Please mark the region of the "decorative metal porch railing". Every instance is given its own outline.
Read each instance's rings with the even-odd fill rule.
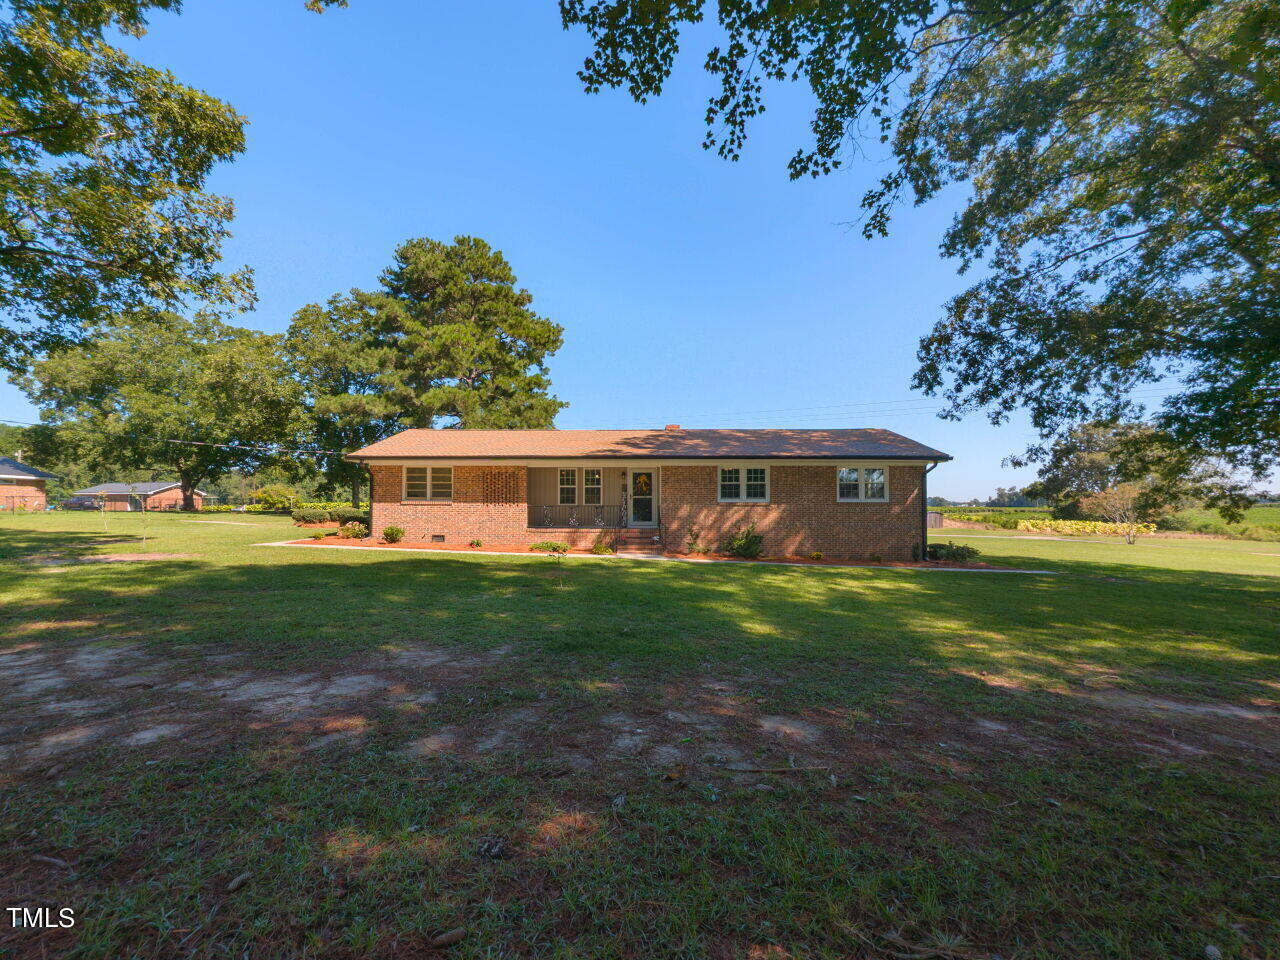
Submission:
[[[625,527],[626,510],[622,505],[530,505],[529,506],[529,528],[620,528]]]

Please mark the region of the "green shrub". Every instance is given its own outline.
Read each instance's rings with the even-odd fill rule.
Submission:
[[[369,532],[367,526],[361,523],[352,521],[344,524],[338,530],[338,536],[347,539],[362,539],[367,537]]]
[[[815,561],[820,561],[824,559],[824,554],[819,551],[814,551],[809,555],[809,559]]]
[[[267,485],[255,491],[253,495],[257,505],[266,511],[275,512],[286,512],[292,508],[297,498],[297,490],[281,485]]]
[[[474,548],[479,548],[483,546],[483,543],[479,538],[470,540],[468,545]]]
[[[328,531],[322,530],[317,530],[310,534],[311,539],[319,541],[325,539],[328,535]]]
[[[877,553],[871,553],[869,556],[869,561],[876,564],[883,563],[883,558],[881,554]]]
[[[239,509],[231,505],[224,504],[216,505],[206,505],[201,507],[198,512],[203,513],[229,513],[234,512]]]
[[[357,522],[369,525],[369,514],[365,509],[344,505],[335,508],[329,511],[329,518],[341,524],[352,522]]]
[[[297,509],[292,512],[292,519],[295,523],[304,524],[314,524],[327,522],[330,518],[326,511],[314,509]]]
[[[946,543],[935,543],[928,545],[927,556],[929,560],[937,561],[962,562],[970,560],[979,555],[979,550],[973,546],[956,544],[950,541]]]
[[[593,554],[600,555],[610,555],[614,553],[614,549],[606,543],[598,542],[592,546],[591,551]]]
[[[405,533],[404,529],[398,526],[393,525],[385,526],[382,532],[382,539],[388,543],[397,543],[404,539]]]
[[[749,559],[759,558],[763,550],[763,536],[756,532],[755,524],[752,524],[738,532],[726,542],[725,549],[731,555]]]
[[[294,507],[298,509],[318,509],[330,512],[339,508],[351,506],[349,501],[303,501],[294,503]],[[369,502],[362,502],[361,509],[367,512],[370,506]]]
[[[529,549],[533,551],[553,553],[567,553],[570,545],[566,542],[556,541],[541,541],[531,545]]]
[[[993,512],[987,513],[950,513],[944,514],[947,518],[958,521],[987,524],[994,527],[1013,530],[1017,529],[1020,521],[1027,519],[1025,513],[1023,516]]]

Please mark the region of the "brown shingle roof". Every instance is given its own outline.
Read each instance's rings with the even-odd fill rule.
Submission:
[[[501,430],[409,429],[348,455],[352,459],[432,457],[454,459],[519,458],[758,458],[951,460],[950,456],[885,429],[807,430],[803,429],[573,430]]]

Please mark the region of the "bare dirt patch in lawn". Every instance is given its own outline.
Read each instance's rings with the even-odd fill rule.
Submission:
[[[1218,717],[1244,720],[1280,722],[1280,710],[1263,706],[1247,706],[1229,703],[1197,702],[1145,695],[1121,690],[1103,690],[1088,695],[1091,700],[1109,707],[1152,713],[1174,714],[1195,717]]]
[[[552,771],[592,771],[611,776],[657,776],[685,782],[756,784],[765,778],[817,771],[824,776],[850,776],[883,761],[918,772],[945,770],[961,776],[1001,757],[1115,749],[1180,760],[1249,754],[1272,763],[1280,754],[1280,713],[1265,707],[1182,702],[1112,690],[1086,690],[1079,696],[1115,709],[1081,714],[1073,728],[1060,717],[977,716],[945,710],[919,692],[896,698],[883,716],[837,705],[779,711],[770,679],[695,677],[674,681],[583,684],[558,696],[523,688],[528,673],[504,661],[509,647],[482,651],[405,643],[294,672],[255,669],[251,655],[164,650],[135,643],[42,644],[33,640],[0,651],[0,715],[16,719],[0,724],[0,756],[15,773],[69,761],[82,749],[187,750],[251,735],[270,737],[283,749],[301,752],[359,747],[378,729],[406,755],[427,764],[447,755],[498,764],[532,760]],[[1010,689],[1009,696],[1032,702],[1046,694]]]
[[[351,657],[327,670],[292,673],[253,669],[251,656],[163,651],[131,643],[47,644],[28,642],[0,651],[0,716],[22,719],[0,726],[0,757],[17,769],[28,769],[84,747],[161,748],[175,744],[212,743],[253,731],[268,731],[303,749],[362,738],[368,725],[366,714],[373,710],[388,709],[414,715],[437,704],[446,690],[456,699],[458,690],[476,682],[506,651],[477,652],[412,645]],[[518,742],[517,729],[525,718],[514,714],[504,728],[491,731],[492,748]]]

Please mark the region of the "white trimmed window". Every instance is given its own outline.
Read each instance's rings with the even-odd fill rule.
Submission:
[[[718,498],[720,502],[767,502],[769,498],[769,471],[767,467],[719,467]]]
[[[589,505],[600,505],[602,501],[602,473],[601,469],[583,468],[583,503]]]
[[[452,500],[453,486],[453,474],[452,467],[431,466],[433,467],[406,467],[404,473],[404,500]]]
[[[558,503],[562,505],[572,505],[577,503],[577,469],[559,469],[559,494]]]
[[[888,499],[886,472],[885,468],[868,466],[856,467],[848,466],[837,468],[837,500],[842,501],[884,501]]]

